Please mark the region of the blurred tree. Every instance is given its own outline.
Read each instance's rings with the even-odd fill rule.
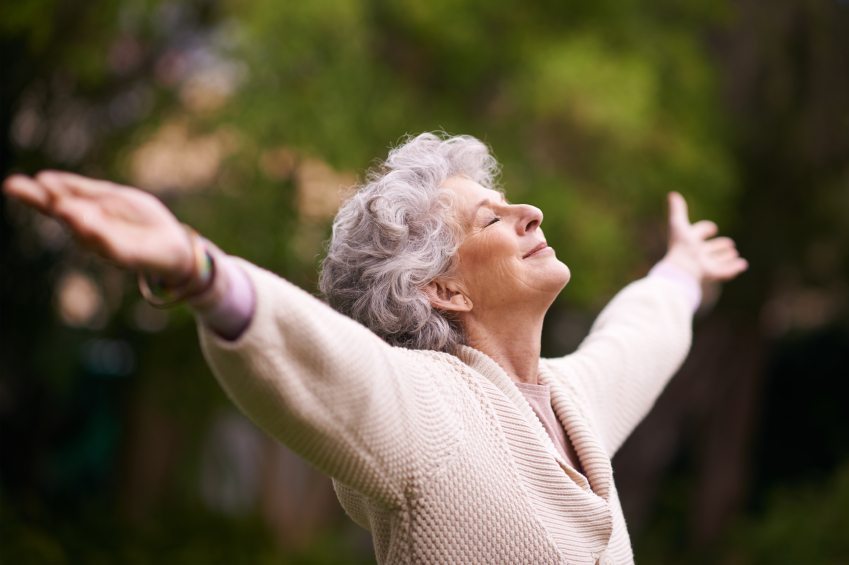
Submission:
[[[847,290],[849,251],[845,225],[849,209],[846,190],[849,177],[849,111],[844,103],[849,93],[849,46],[843,32],[849,20],[846,3],[817,1],[766,3],[753,0],[737,5],[727,25],[716,29],[712,43],[729,122],[733,122],[733,152],[742,190],[733,234],[753,269],[727,289],[720,308],[700,324],[693,353],[677,379],[617,462],[620,475],[643,502],[652,500],[659,476],[678,462],[677,481],[686,480],[689,522],[677,559],[687,561],[692,542],[710,548],[751,500],[762,500],[778,483],[789,489],[790,481],[819,479],[833,473],[847,454],[830,439],[845,432],[847,424],[830,409],[829,395],[839,395],[843,385],[834,379],[847,372],[841,352],[846,349]],[[805,348],[791,347],[802,335],[819,345]],[[646,538],[660,534],[651,527]]]
[[[549,354],[566,351],[580,340],[594,310],[629,279],[639,276],[663,253],[663,195],[680,189],[690,201],[692,218],[710,217],[735,238],[754,270],[728,290],[714,313],[702,321],[692,357],[655,412],[616,460],[623,501],[636,533],[646,523],[649,540],[666,526],[649,520],[655,493],[690,486],[688,539],[714,540],[743,504],[771,340],[795,328],[805,332],[845,313],[847,151],[845,4],[820,0],[759,3],[671,2],[489,2],[201,0],[97,0],[81,5],[63,0],[22,0],[0,5],[0,131],[0,171],[63,167],[148,188],[224,249],[275,270],[307,288],[314,288],[317,261],[335,207],[366,169],[405,134],[437,129],[475,135],[490,143],[503,166],[503,183],[510,199],[532,202],[546,211],[546,236],[573,270],[573,280],[550,316],[543,349]],[[0,492],[3,499],[42,504],[57,462],[84,461],[102,491],[111,487],[130,517],[174,519],[162,510],[169,502],[192,507],[202,442],[216,408],[224,404],[195,347],[191,317],[184,311],[163,314],[139,303],[131,280],[75,252],[55,225],[38,220],[0,201],[2,335],[0,339],[0,454]],[[104,345],[128,352],[133,367],[110,381],[90,363]],[[76,448],[95,450],[97,457],[74,459]],[[673,482],[663,482],[670,468],[684,461]]]

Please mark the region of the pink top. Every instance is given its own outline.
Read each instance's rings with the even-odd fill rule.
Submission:
[[[525,398],[562,456],[571,464],[574,469],[583,474],[583,470],[579,459],[561,424],[557,418],[552,406],[550,388],[548,384],[537,384],[516,382],[515,385]]]

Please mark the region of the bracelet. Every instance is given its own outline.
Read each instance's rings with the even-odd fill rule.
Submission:
[[[215,276],[215,264],[202,237],[193,229],[187,225],[183,225],[189,238],[193,255],[192,269],[188,276],[181,282],[175,285],[166,285],[158,277],[139,271],[138,276],[138,284],[140,292],[145,300],[153,306],[159,308],[169,308],[186,300],[201,295],[212,286]]]

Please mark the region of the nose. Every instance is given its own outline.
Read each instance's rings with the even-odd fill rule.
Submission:
[[[542,222],[543,218],[543,214],[541,210],[535,206],[522,204],[520,205],[521,211],[517,225],[517,232],[522,235],[532,232],[538,228]]]

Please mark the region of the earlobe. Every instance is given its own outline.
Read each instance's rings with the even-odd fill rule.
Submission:
[[[433,307],[440,310],[456,312],[467,312],[472,310],[473,305],[470,299],[466,296],[455,282],[436,279],[430,282],[423,289]]]

